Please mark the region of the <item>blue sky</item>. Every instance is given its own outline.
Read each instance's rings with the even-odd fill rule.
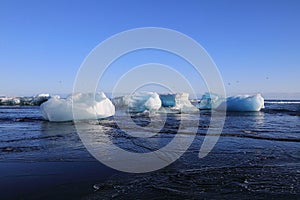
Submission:
[[[136,1],[130,0],[109,1],[73,0],[53,0],[33,1],[0,0],[0,65],[1,69],[0,78],[0,95],[31,95],[43,92],[58,94],[71,92],[77,71],[84,59],[93,48],[101,42],[111,36],[125,30],[142,27],[162,27],[177,30],[193,38],[205,48],[217,65],[222,76],[228,94],[261,92],[267,96],[286,96],[300,98],[300,63],[300,1],[284,0],[279,1],[255,0],[244,1],[230,0],[201,1],[149,0]],[[103,85],[103,90],[109,90],[109,86]]]

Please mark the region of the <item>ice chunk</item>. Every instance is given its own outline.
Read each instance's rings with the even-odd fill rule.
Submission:
[[[202,97],[200,102],[201,103],[196,106],[200,109],[216,109],[221,103],[225,101],[225,99],[220,97],[219,95],[212,93],[205,93]]]
[[[260,111],[263,107],[264,109],[264,98],[260,95],[262,94],[257,94],[255,95],[240,95],[228,97],[226,100],[226,110],[229,111],[236,111],[240,112],[253,111]],[[219,110],[224,110],[225,106],[225,102],[224,102],[216,109]]]
[[[3,96],[5,97],[0,97],[0,105],[20,105],[21,101],[19,97],[7,97]]]
[[[4,97],[0,97],[0,105],[31,105],[31,106],[35,105],[39,105],[44,102],[48,100],[50,97],[50,95],[48,94],[39,94],[41,95],[37,95],[34,97],[8,97],[2,96]]]
[[[44,119],[50,121],[70,121],[73,119],[72,108],[72,102],[70,98],[64,99],[60,99],[59,95],[54,97],[52,97],[47,101],[40,105],[41,112]]]
[[[34,105],[33,101],[34,103],[34,97],[20,97],[20,102],[21,100],[20,105],[33,106]]]
[[[50,94],[40,94],[36,95],[33,99],[32,104],[35,105],[40,105],[49,99],[50,99]]]
[[[43,94],[39,94],[34,97],[36,98],[49,98],[50,96],[50,94],[46,93],[41,93]]]
[[[162,103],[162,107],[174,107],[176,105],[175,98],[176,94],[161,94],[159,95]]]
[[[117,107],[128,107],[129,103],[130,103],[131,97],[130,95],[125,95],[127,96],[116,97],[112,99],[113,104]]]
[[[115,108],[111,101],[107,98],[103,92],[94,94],[92,93],[80,93],[69,95],[66,99],[62,99],[58,96],[52,97],[47,101],[41,104],[40,108],[44,119],[51,121],[70,121],[74,120],[73,111],[76,112],[76,119],[80,120],[89,119],[93,119],[98,118],[96,119],[104,118],[115,115]],[[72,102],[75,105],[72,111]]]
[[[147,110],[150,111],[158,111],[159,109],[163,109],[159,111],[166,112],[184,112],[186,113],[199,111],[198,110],[195,106],[191,104],[190,100],[188,99],[189,95],[188,93],[168,94],[162,94],[158,95],[157,93],[153,92],[139,92],[132,95],[114,98],[113,100],[114,104],[118,107],[121,107],[128,106],[130,112],[143,112]]]
[[[125,97],[124,101],[125,101],[126,104],[128,101],[128,105],[129,111],[134,112],[143,112],[147,110],[150,111],[156,111],[159,109],[160,109],[162,103],[160,99],[158,94],[154,92],[138,92],[131,95],[129,97]]]
[[[198,108],[197,108],[193,105],[192,104],[188,98],[189,98],[189,94],[187,93],[177,93],[175,96],[175,106],[171,108],[173,109],[171,110],[177,110],[182,113],[184,113],[197,112],[198,110]]]
[[[128,107],[129,111],[132,112],[143,112],[147,110],[150,111],[156,111],[159,109],[160,109],[162,103],[160,99],[158,94],[154,92],[137,92],[131,95],[128,95],[120,97],[117,97],[112,100],[115,106],[118,107]]]
[[[164,107],[163,111],[164,110],[166,112],[170,111],[171,112],[177,112],[186,113],[195,112],[199,110],[193,105],[192,104],[189,99],[188,100],[189,94],[187,93],[178,93],[176,94],[162,94],[161,93],[160,98],[162,102],[162,107]],[[169,108],[171,109],[166,109]]]
[[[225,99],[216,94],[210,93],[205,93],[202,97],[202,98],[199,105],[197,105],[198,108],[203,109],[228,110],[226,111],[237,111],[241,112],[248,111],[258,111],[264,108],[264,100],[261,94],[251,95],[242,95],[232,96],[228,97]]]
[[[156,93],[152,95],[151,95],[147,101],[144,103],[146,104],[144,104],[147,110],[152,111],[158,110],[161,106],[161,101],[158,94]]]

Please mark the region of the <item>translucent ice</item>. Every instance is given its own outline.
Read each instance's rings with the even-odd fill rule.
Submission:
[[[166,94],[158,94],[154,92],[139,92],[129,96],[118,97],[113,99],[114,104],[118,107],[124,107],[128,106],[129,111],[134,112],[154,111],[169,112],[181,112],[186,113],[199,111],[196,107],[192,105],[189,99],[188,100],[189,95],[188,93]]]
[[[213,109],[221,111],[221,110],[234,111],[244,112],[249,111],[260,111],[263,107],[264,109],[264,100],[261,94],[251,95],[239,95],[227,97],[226,99],[221,97],[216,94],[210,93],[205,93],[202,97],[200,104],[197,105],[198,108],[203,109]]]
[[[158,111],[156,110],[160,109],[161,105],[162,104],[158,94],[154,92],[138,92],[128,96],[124,96],[123,98],[123,102],[121,103],[127,104],[130,111],[133,112],[143,112],[147,110],[148,111]]]
[[[69,95],[66,99],[62,99],[57,96],[51,98],[47,101],[41,104],[40,108],[44,119],[51,121],[70,121],[74,120],[73,111],[76,113],[76,118],[77,120],[106,118],[115,114],[115,108],[111,101],[106,97],[104,93],[100,92],[95,94],[91,93],[80,93]],[[72,111],[72,102],[74,107]]]
[[[162,102],[162,107],[174,107],[176,105],[175,98],[176,94],[161,94],[159,95]]]
[[[241,112],[250,111],[260,111],[263,107],[264,109],[264,98],[260,95],[262,94],[257,94],[255,95],[241,95],[233,96],[226,98],[226,110],[229,111],[237,111]],[[218,110],[224,110],[225,106],[225,105],[224,101],[217,109]]]
[[[205,93],[202,97],[200,102],[201,103],[196,106],[200,109],[216,109],[221,103],[225,101],[225,100],[226,99],[222,98],[216,94],[210,93]]]
[[[191,104],[190,100],[187,98],[189,98],[189,94],[187,93],[177,93],[175,96],[175,106],[171,108],[173,109],[171,110],[177,110],[182,113],[198,112],[197,111],[199,110],[195,106]]]

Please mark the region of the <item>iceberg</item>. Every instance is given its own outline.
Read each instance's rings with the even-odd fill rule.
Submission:
[[[77,113],[76,114],[76,120],[84,120],[95,119],[95,118],[99,119],[109,117],[115,115],[115,108],[111,101],[107,98],[103,92],[98,93],[78,93],[69,95],[66,99],[62,99],[58,96],[51,97],[48,101],[42,103],[40,107],[42,115],[45,120],[57,122],[70,121],[74,120],[73,112]],[[74,107],[72,111],[72,103]]]
[[[264,98],[260,95],[262,94],[258,94],[254,95],[241,95],[233,96],[226,98],[226,104],[224,101],[219,107],[218,105],[217,110],[225,110],[224,108],[226,107],[227,112],[228,111],[247,112],[248,111],[260,111],[263,107],[264,109]]]

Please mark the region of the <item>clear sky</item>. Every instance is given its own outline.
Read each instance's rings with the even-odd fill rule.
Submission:
[[[228,94],[260,92],[268,96],[276,95],[281,97],[285,94],[300,99],[300,1],[294,0],[245,0],[241,1],[237,0],[178,1],[174,0],[108,0],[104,1],[98,0],[35,0],[18,1],[14,0],[0,0],[0,95],[31,95],[44,92],[55,94],[71,92],[77,71],[84,59],[95,46],[112,35],[129,29],[141,27],[162,27],[177,30],[193,38],[204,47],[216,63],[223,78]],[[110,88],[104,86],[104,91]]]

